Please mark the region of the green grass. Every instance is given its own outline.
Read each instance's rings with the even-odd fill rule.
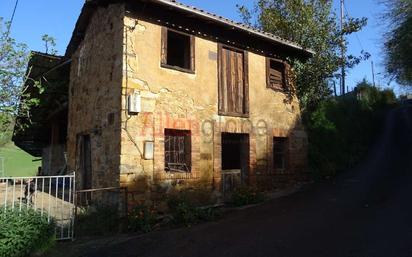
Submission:
[[[4,166],[5,176],[13,177],[32,176],[36,175],[38,167],[42,164],[39,162],[35,162],[31,161],[36,158],[32,156],[17,147],[13,143],[9,143],[2,147],[0,147],[0,158],[3,157],[4,159]],[[0,161],[0,173],[2,168],[1,159]]]

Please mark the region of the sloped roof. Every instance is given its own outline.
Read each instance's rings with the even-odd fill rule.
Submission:
[[[12,140],[17,146],[33,156],[41,157],[42,153],[42,148],[47,144],[49,139],[48,127],[48,120],[54,115],[61,111],[67,110],[67,101],[70,65],[69,60],[62,56],[51,55],[46,53],[32,52],[28,65],[27,72],[29,79],[25,81],[24,89],[25,97],[32,98],[36,98],[40,101],[39,105],[31,106],[29,111],[30,113],[30,119],[25,113],[23,116],[20,109],[17,117]],[[35,86],[34,81],[40,81],[44,89],[43,93]]]
[[[196,7],[190,6],[179,2],[174,0],[151,0],[151,1],[160,3],[166,5],[173,6],[180,9],[191,13],[197,15],[202,16],[205,18],[211,19],[217,22],[220,22],[228,26],[246,31],[252,35],[265,38],[281,44],[287,45],[298,50],[302,50],[312,54],[316,53],[313,50],[304,48],[298,44],[275,35],[245,24],[231,20],[222,16],[217,15]]]
[[[70,57],[75,51],[82,40],[87,28],[90,18],[99,5],[107,5],[111,3],[117,3],[122,2],[131,4],[131,5],[139,3],[152,3],[166,8],[169,10],[185,14],[191,17],[195,17],[201,20],[205,20],[212,23],[217,24],[221,27],[234,30],[241,31],[253,38],[262,39],[275,44],[284,46],[290,49],[290,50],[302,53],[308,57],[312,56],[315,52],[310,49],[305,48],[296,43],[287,40],[275,35],[242,23],[234,21],[198,8],[181,3],[174,0],[87,0],[82,10],[71,39],[66,51],[66,57]]]

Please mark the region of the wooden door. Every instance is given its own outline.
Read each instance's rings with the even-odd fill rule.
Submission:
[[[79,153],[78,158],[79,162],[79,166],[81,178],[81,189],[91,189],[92,187],[92,173],[91,152],[91,140],[89,135],[83,135],[81,136],[80,136],[78,141],[79,147],[78,145]]]
[[[219,112],[221,115],[240,116],[244,116],[248,114],[248,79],[247,75],[248,71],[247,60],[247,53],[244,51],[234,49],[221,46],[219,48]]]

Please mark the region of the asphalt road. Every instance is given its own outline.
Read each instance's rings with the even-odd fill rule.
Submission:
[[[191,256],[195,257],[208,256],[224,257],[229,256],[237,257],[248,256],[274,256],[285,257],[312,256],[321,257],[325,256],[388,257],[401,257],[412,256],[412,108],[401,108],[391,112],[387,120],[385,130],[380,141],[371,151],[368,158],[356,168],[343,174],[334,181],[315,185],[304,191],[282,198],[274,200],[257,207],[233,213],[218,222],[204,224],[190,228],[156,232],[110,244],[92,251],[84,256],[91,257],[104,256],[117,257],[140,256],[148,257],[177,256]]]

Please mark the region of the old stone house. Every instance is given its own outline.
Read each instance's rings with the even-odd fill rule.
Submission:
[[[307,136],[301,123],[299,100],[295,96],[293,72],[287,58],[309,59],[313,52],[276,36],[170,0],[87,1],[83,8],[65,56],[71,60],[70,80],[68,94],[67,156],[69,170],[76,170],[79,187],[84,189],[93,188],[124,187],[146,199],[154,198],[176,187],[204,187],[222,194],[241,184],[267,189],[272,189],[286,182],[303,178],[306,170]]]

